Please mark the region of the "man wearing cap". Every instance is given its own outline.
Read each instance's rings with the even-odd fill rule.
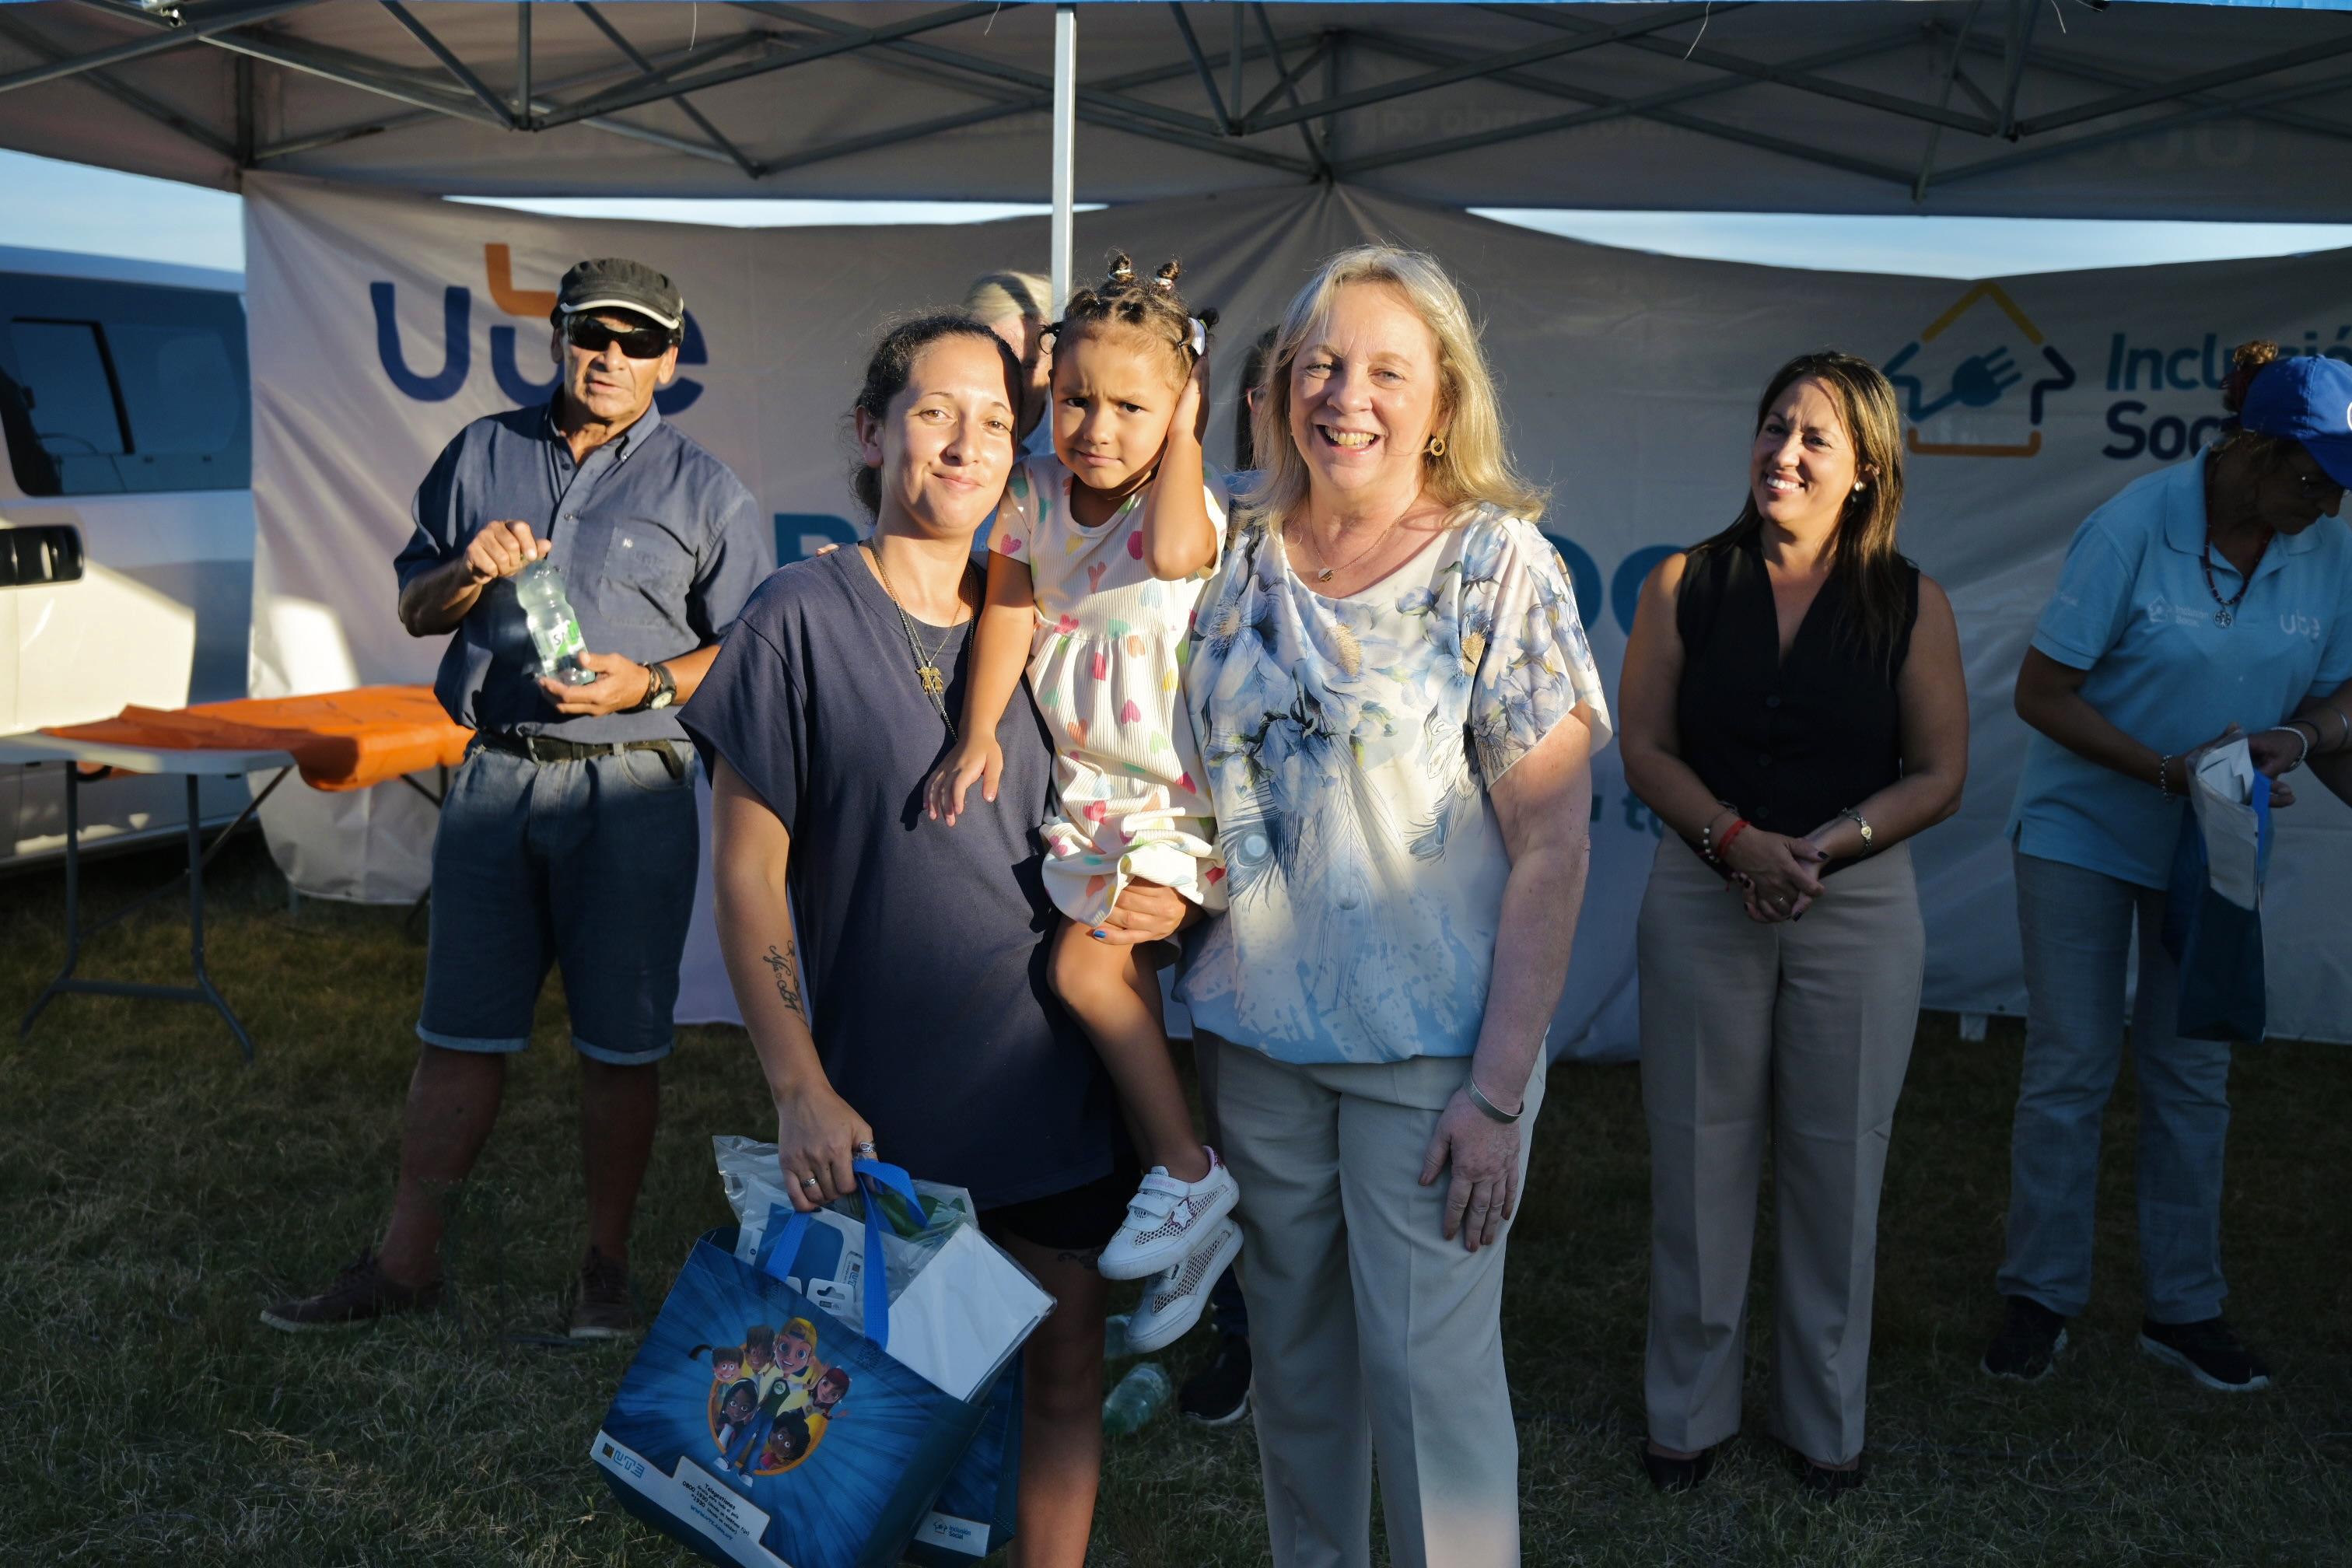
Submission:
[[[2352,675],[2352,533],[2333,519],[2352,479],[2352,368],[2323,358],[2280,359],[2274,344],[2241,347],[2223,396],[2231,422],[2210,449],[2136,479],[2078,528],[2017,679],[2015,707],[2033,730],[2010,826],[2029,1004],[2021,1084],[2015,1112],[2006,1253],[1997,1281],[2008,1316],[1982,1358],[1988,1374],[2033,1382],[2048,1373],[2088,1302],[2102,1115],[2117,1074],[2126,1018],[2139,1096],[2138,1226],[2145,1295],[2139,1349],[2207,1388],[2237,1393],[2268,1387],[2269,1370],[2224,1321],[2220,1232],[2231,1045],[2176,1033],[2177,970],[2162,939],[2168,885],[2196,753],[2245,731],[2266,773],[2352,744],[2352,721],[2329,700]],[[2126,969],[2137,944],[2137,997],[2126,1012]],[[2293,801],[2282,780],[2273,803]]]
[[[446,710],[477,737],[445,800],[434,848],[431,925],[418,1060],[407,1093],[397,1190],[385,1236],[320,1293],[275,1303],[262,1319],[286,1331],[344,1327],[438,1302],[445,1198],[468,1174],[488,1137],[502,1094],[506,1057],[528,1046],[536,998],[551,963],[560,965],[580,1068],[589,1238],[568,1325],[573,1339],[614,1338],[635,1329],[626,1270],[628,1228],[656,1129],[659,1059],[666,1056],[698,860],[692,752],[677,721],[751,591],[772,565],[772,546],[753,498],[727,467],[660,417],[654,395],[672,378],[687,314],[670,279],[635,261],[604,258],[573,266],[561,281],[551,352],[561,375],[550,402],[475,420],[441,454],[415,496],[413,534],[395,560],[401,621],[414,637],[451,636],[435,685]],[[561,571],[593,679],[579,685],[543,679],[513,579],[541,559]]]

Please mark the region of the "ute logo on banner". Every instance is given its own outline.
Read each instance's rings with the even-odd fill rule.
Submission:
[[[2077,378],[2069,362],[1999,285],[1985,281],[1975,286],[1885,364],[1885,374],[1906,396],[1907,449],[1918,455],[2028,458],[2041,453],[2046,396],[2074,387]],[[1937,360],[1937,393],[1928,394],[1930,380],[1914,362],[1944,333],[1966,319],[1971,325],[1959,341],[1977,351],[1946,367]],[[2008,395],[2027,382],[2029,351],[2037,351],[2048,373],[2027,385],[2022,409]],[[1937,419],[1951,428],[1934,440],[1923,435],[1922,427]],[[2013,350],[2003,324],[2025,342]],[[1999,407],[2001,412],[1979,418],[1979,412]],[[2022,413],[2022,440],[2015,428]]]
[[[443,289],[441,368],[428,374],[413,370],[401,342],[395,284],[380,279],[368,283],[380,365],[394,387],[409,399],[425,404],[449,400],[466,385],[472,371],[472,289],[459,284]],[[547,321],[556,303],[555,291],[517,289],[512,283],[510,247],[500,242],[483,245],[484,281],[490,302],[499,311],[537,324]],[[519,407],[543,402],[552,395],[557,378],[533,379],[523,372],[517,326],[501,324],[488,329],[488,355],[492,374],[501,393]],[[695,404],[704,390],[701,383],[681,375],[656,394],[656,405],[664,417],[675,416]],[[680,366],[708,364],[709,354],[698,321],[689,310],[677,359]]]

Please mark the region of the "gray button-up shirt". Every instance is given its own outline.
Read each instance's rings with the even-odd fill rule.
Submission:
[[[722,638],[751,592],[774,566],[772,534],[753,497],[728,468],[650,408],[629,429],[575,465],[549,404],[487,416],[467,426],[436,459],[412,503],[415,532],[394,563],[401,587],[460,554],[476,531],[491,521],[521,521],[553,544],[549,559],[562,572],[586,649],[647,663],[688,653]],[[538,660],[509,578],[490,584],[453,634],[436,679],[435,691],[453,720],[467,726],[600,742],[643,739],[683,740],[675,710],[562,718],[538,687]]]

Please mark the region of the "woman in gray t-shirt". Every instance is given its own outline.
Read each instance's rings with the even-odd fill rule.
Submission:
[[[922,819],[920,787],[950,746],[982,584],[969,560],[972,534],[993,510],[1013,464],[1018,370],[998,338],[968,317],[934,315],[893,329],[877,348],[856,407],[858,498],[876,519],[869,542],[779,570],[753,595],[682,719],[713,777],[713,857],[721,951],[777,1110],[780,1164],[801,1205],[814,1208],[853,1190],[852,1157],[871,1150],[922,1176],[971,1188],[988,1230],[1055,1296],[1059,1306],[1026,1347],[1019,1556],[1024,1564],[1082,1564],[1099,1471],[1105,1283],[1092,1259],[1117,1226],[1135,1178],[1099,1060],[1048,991],[1042,942],[1055,913],[1041,886],[1037,837],[1052,789],[1051,752],[1031,705],[1013,704],[997,731],[1005,763],[995,802],[945,833]],[[1105,924],[1110,941],[1153,942],[1172,933],[1183,906],[1172,892],[1141,888]]]

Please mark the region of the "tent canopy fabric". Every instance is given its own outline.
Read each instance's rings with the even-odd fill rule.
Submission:
[[[2352,0],[2233,5],[2087,0],[1801,0],[1702,4],[1094,4],[1079,19],[1077,191],[1103,203],[1330,182],[1451,205],[2234,219],[2342,219],[2352,168]],[[499,4],[486,0],[38,0],[0,5],[0,146],[235,189],[247,168],[449,194],[1044,200],[1050,164],[1054,6],[1014,4]]]

